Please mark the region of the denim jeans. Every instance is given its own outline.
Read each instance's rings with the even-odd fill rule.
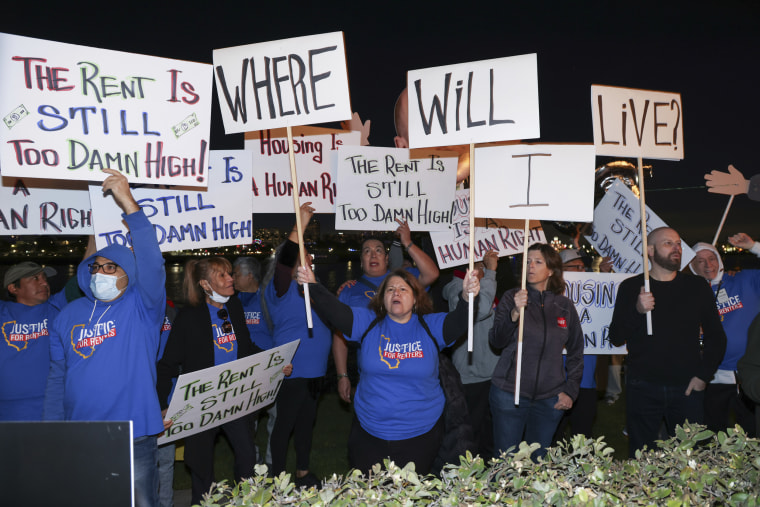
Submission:
[[[158,494],[157,437],[153,436],[144,436],[133,439],[134,479],[134,489],[135,505],[138,507],[156,507],[158,504]]]
[[[176,447],[175,443],[169,443],[158,447],[157,455],[158,459],[158,472],[159,482],[158,491],[159,507],[173,507],[173,482],[174,466]]]
[[[627,426],[629,437],[629,455],[634,458],[636,450],[642,449],[645,445],[650,449],[655,448],[655,442],[658,438],[658,433],[664,419],[668,435],[673,437],[676,425],[682,424],[687,420],[693,423],[704,423],[704,391],[694,391],[688,396],[684,395],[688,385],[673,386],[628,378],[626,385],[626,396]]]
[[[504,451],[511,447],[517,448],[522,440],[531,443],[538,442],[541,447],[532,454],[532,460],[544,456],[552,442],[554,434],[564,411],[553,409],[558,400],[558,396],[540,400],[532,400],[521,397],[519,405],[515,405],[514,393],[505,391],[492,385],[490,391],[489,399],[493,418],[494,454],[497,457]]]

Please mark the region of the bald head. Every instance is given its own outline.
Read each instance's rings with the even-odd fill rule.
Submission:
[[[647,251],[649,257],[652,261],[653,266],[657,266],[667,271],[674,272],[680,269],[682,251],[680,235],[674,229],[667,227],[662,227],[656,229],[649,233],[647,240],[648,244]]]
[[[395,146],[398,148],[409,148],[408,121],[408,91],[406,87],[401,93],[396,102],[394,110],[394,119],[397,136],[394,139]]]

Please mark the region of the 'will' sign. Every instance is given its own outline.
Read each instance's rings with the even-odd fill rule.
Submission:
[[[408,75],[408,120],[410,148],[458,145],[483,142],[540,138],[538,97],[537,61],[536,54],[524,55],[410,71]]]

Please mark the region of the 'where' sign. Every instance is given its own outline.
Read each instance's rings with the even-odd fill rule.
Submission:
[[[225,130],[228,134],[290,126],[304,125],[345,120],[351,118],[351,112],[343,36],[342,31],[324,34],[294,38],[213,50],[213,62],[215,79]]]

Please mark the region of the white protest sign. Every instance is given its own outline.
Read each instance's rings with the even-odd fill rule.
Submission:
[[[627,354],[626,346],[616,347],[609,342],[609,328],[616,300],[617,291],[621,282],[632,274],[606,273],[564,272],[563,277],[565,281],[565,294],[574,304],[578,313],[584,336],[584,354]]]
[[[173,421],[172,425],[158,440],[159,445],[205,431],[244,416],[271,404],[275,401],[284,376],[281,368],[291,362],[300,340],[296,340],[284,345],[244,358],[202,370],[180,375],[178,379],[164,419]]]
[[[595,168],[595,154],[593,145],[575,145],[569,144],[555,145],[543,144],[529,145],[516,145],[483,147],[475,149],[476,169],[475,191],[477,198],[474,209],[476,217],[480,217],[590,222],[593,218],[593,203]]]
[[[54,179],[103,180],[106,175],[99,170],[106,167],[121,171],[131,182],[194,186],[206,186],[211,108],[210,65],[80,46],[0,33],[0,117],[4,118],[0,131],[0,161],[4,175]]]
[[[622,157],[635,157],[672,160],[680,160],[684,158],[683,132],[683,108],[680,94],[656,91],[595,85],[591,85],[591,99],[595,149],[598,155]]]
[[[226,134],[280,127],[312,124],[351,119],[351,113],[343,35],[342,31],[301,37],[213,50],[213,63],[218,96]]]
[[[134,188],[132,194],[155,228],[161,252],[235,245],[252,244],[251,153],[244,150],[214,151],[210,152],[210,165],[207,175],[209,183],[208,189],[150,188]],[[122,221],[121,212],[111,196],[104,196],[100,186],[90,186],[90,197],[92,204],[97,249],[114,243],[123,245],[130,243],[126,226]]]
[[[627,186],[618,179],[610,187],[594,211],[593,232],[585,237],[600,255],[612,257],[614,271],[620,273],[643,273],[643,267],[640,207],[639,200]],[[647,215],[646,220],[647,234],[653,230],[662,227],[667,227],[666,223],[647,206]],[[685,268],[696,254],[684,241],[682,245],[681,269]]]
[[[536,54],[523,55],[409,71],[407,80],[408,94],[408,123],[410,148],[429,147],[522,139],[540,138],[537,63]]]
[[[456,191],[456,197],[452,205],[452,221],[449,230],[441,232],[431,232],[430,235],[436,255],[438,265],[440,269],[444,269],[469,263],[469,190],[465,189]],[[511,221],[487,219],[476,219],[474,253],[476,262],[481,261],[487,250],[493,250],[497,252],[499,257],[515,255],[523,252],[524,234],[524,221]],[[539,220],[530,225],[528,244],[547,242]],[[510,222],[508,226],[503,222]],[[482,222],[483,226],[477,224]]]
[[[65,235],[78,234],[89,235],[93,233],[89,195],[86,182],[37,179],[23,179],[3,176],[0,188],[0,235]]]
[[[334,213],[336,196],[338,191],[336,178],[337,150],[344,145],[360,145],[361,132],[336,131],[322,134],[306,134],[316,129],[305,127],[295,127],[293,137],[299,192],[299,197],[305,201],[311,201],[316,213]],[[292,183],[290,175],[289,152],[288,142],[284,129],[268,130],[246,134],[245,149],[251,153],[253,162],[253,213],[293,213]]]
[[[398,228],[396,220],[407,221],[411,230],[419,231],[447,230],[451,221],[452,203],[455,191],[458,155],[450,152],[431,152],[426,158],[410,159],[410,151],[406,149],[362,146],[346,146],[339,148],[337,160],[339,197],[335,206],[335,230],[361,230],[392,231]]]

